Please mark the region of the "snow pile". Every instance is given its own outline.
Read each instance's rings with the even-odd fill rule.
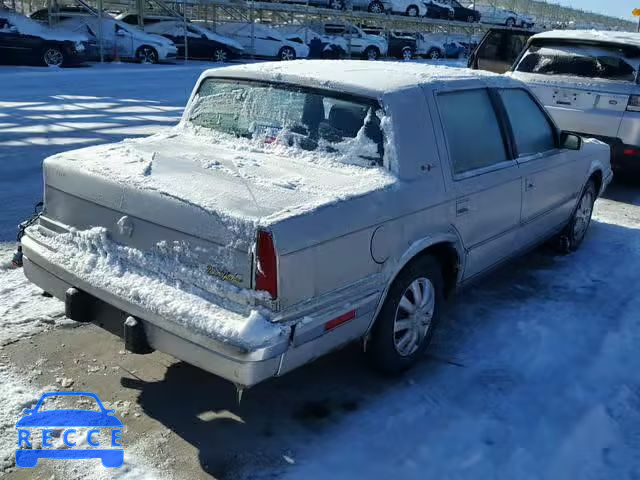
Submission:
[[[84,42],[88,41],[87,36],[75,33],[68,30],[57,29],[55,30],[48,27],[25,16],[9,12],[2,12],[3,17],[7,19],[11,25],[15,26],[20,34],[36,36],[46,40],[67,41]]]
[[[26,279],[22,270],[11,268],[7,261],[5,265],[0,265],[0,275],[2,279],[0,286],[0,347],[57,325],[64,324],[68,322],[64,317],[64,305],[54,298],[44,298],[40,289]],[[12,243],[5,246],[0,245],[0,259],[5,260],[11,258],[11,254],[15,247]]]
[[[36,226],[29,229],[28,234],[51,248],[48,260],[95,287],[106,291],[166,320],[175,322],[194,331],[241,348],[257,348],[272,342],[285,333],[284,327],[269,322],[266,311],[257,306],[250,310],[247,304],[250,298],[264,297],[265,293],[241,289],[200,273],[195,273],[176,258],[157,252],[142,252],[136,249],[116,244],[108,239],[106,229],[97,227],[84,231],[73,230],[64,234],[43,234]],[[205,283],[208,291],[193,285],[194,275],[197,282]],[[244,300],[245,312],[237,311]]]

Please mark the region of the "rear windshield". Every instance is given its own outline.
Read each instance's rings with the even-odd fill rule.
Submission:
[[[563,75],[634,82],[636,78],[636,66],[640,59],[629,59],[620,49],[597,47],[586,45],[550,45],[546,46],[531,46],[517,65],[516,71],[549,75]]]
[[[381,113],[376,101],[344,96],[288,85],[210,78],[203,81],[192,104],[188,119],[192,125],[224,134],[247,139],[263,144],[275,143],[280,146],[347,155],[353,158],[355,163],[365,166],[381,165],[383,154],[383,137],[380,123]]]

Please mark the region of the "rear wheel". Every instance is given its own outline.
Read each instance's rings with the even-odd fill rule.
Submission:
[[[385,373],[396,374],[408,369],[419,359],[429,343],[438,320],[443,299],[443,277],[440,263],[432,255],[425,255],[414,260],[402,270],[392,284],[372,330],[370,339],[367,346],[367,356],[376,369]]]
[[[375,0],[370,3],[368,7],[368,11],[372,13],[384,13],[384,6],[380,1],[376,0]]]
[[[228,61],[230,56],[228,50],[222,47],[216,47],[213,53],[213,61],[223,63]]]
[[[437,48],[433,48],[428,51],[427,56],[430,59],[436,60],[440,58],[441,56],[440,52]]]
[[[417,6],[413,5],[411,6],[409,6],[406,11],[406,15],[411,17],[415,17],[419,16],[419,10]]]
[[[597,193],[594,182],[590,180],[584,189],[581,197],[568,225],[560,236],[560,248],[565,253],[569,253],[577,250],[583,241],[591,221],[595,201]]]
[[[331,9],[338,10],[344,10],[345,8],[345,4],[344,0],[330,0],[329,2],[329,6]]]
[[[286,46],[281,48],[278,54],[278,58],[282,61],[296,60],[296,54],[293,48]]]
[[[508,17],[505,23],[506,26],[511,28],[515,26],[515,19],[511,17]]]
[[[43,53],[43,61],[45,65],[50,66],[55,66],[60,67],[64,62],[64,56],[61,50],[57,47],[47,47]]]
[[[135,56],[136,60],[140,63],[145,64],[154,64],[158,62],[158,56],[157,52],[154,48],[149,46],[143,45],[137,49]]]
[[[371,46],[370,46],[365,49],[364,54],[364,58],[370,60],[376,60],[380,57],[380,52],[377,47]]]
[[[413,57],[413,50],[409,47],[404,47],[402,51],[402,59],[406,61],[411,60]]]
[[[470,23],[476,22],[475,21],[475,17],[473,15],[469,15],[467,18],[467,22]]]

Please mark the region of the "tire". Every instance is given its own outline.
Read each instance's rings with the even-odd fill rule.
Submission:
[[[386,374],[398,374],[408,369],[416,363],[429,344],[438,321],[443,300],[444,283],[441,264],[432,255],[424,255],[413,260],[401,271],[393,282],[373,327],[366,351],[368,359],[376,370]],[[415,307],[417,293],[419,293],[417,314],[411,314],[409,309]]]
[[[378,48],[374,46],[368,46],[363,53],[363,57],[368,60],[377,60],[380,56],[380,52]]]
[[[515,19],[511,17],[510,17],[506,19],[505,24],[506,27],[513,28],[515,25]]]
[[[280,49],[278,53],[278,59],[282,61],[286,61],[295,60],[296,58],[296,54],[295,50],[291,47],[285,46]]]
[[[375,13],[380,14],[384,13],[384,6],[380,1],[376,0],[375,0],[370,3],[368,7],[368,11],[371,13]]]
[[[408,7],[406,11],[406,15],[410,17],[418,17],[419,15],[419,10],[417,6],[413,5],[412,5]]]
[[[582,243],[589,227],[597,194],[594,181],[590,179],[583,191],[576,207],[568,224],[560,236],[559,241],[560,249],[562,253],[570,253],[576,251]]]
[[[135,56],[137,63],[148,64],[154,64],[158,62],[158,54],[156,50],[152,47],[145,45],[141,45],[136,51]]]
[[[345,0],[330,0],[329,3],[329,8],[335,10],[345,10],[346,5],[344,1]]]
[[[402,58],[404,61],[408,61],[412,59],[414,55],[414,54],[413,50],[409,47],[404,47],[402,50]]]
[[[475,21],[475,16],[473,15],[469,15],[466,20],[469,23],[474,23]]]
[[[441,56],[440,52],[437,48],[433,48],[428,51],[427,56],[429,59],[436,60],[440,58]]]
[[[229,61],[230,57],[229,51],[225,48],[221,47],[216,47],[214,50],[212,59],[215,63],[216,62],[224,63]]]
[[[58,47],[53,46],[51,47],[46,47],[43,52],[42,57],[43,63],[47,66],[54,66],[59,67],[63,65],[65,61],[64,55]]]

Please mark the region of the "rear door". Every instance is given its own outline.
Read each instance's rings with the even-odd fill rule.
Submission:
[[[485,88],[439,92],[436,98],[445,140],[445,158],[449,158],[450,176],[444,175],[449,188],[454,193],[455,203],[453,215],[455,228],[459,233],[468,254],[464,274],[465,280],[489,268],[510,255],[514,251],[516,234],[520,224],[521,204],[521,176],[517,162],[511,158],[507,145],[507,135],[498,120],[495,96]]]
[[[517,241],[519,248],[536,242],[546,235],[563,226],[569,218],[586,177],[588,165],[578,152],[564,150],[559,148],[558,132],[544,110],[527,90],[519,88],[499,90],[499,96],[504,106],[514,143],[513,148],[522,176],[522,228]]]

